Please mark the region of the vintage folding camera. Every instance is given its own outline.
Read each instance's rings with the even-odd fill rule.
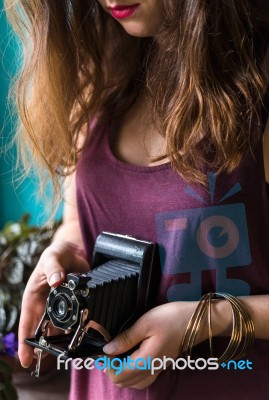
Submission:
[[[40,359],[43,350],[56,356],[61,354],[63,358],[90,357],[97,357],[103,353],[102,348],[110,340],[119,333],[131,325],[144,313],[154,305],[159,273],[157,250],[155,243],[136,239],[132,237],[104,232],[97,237],[94,249],[92,265],[92,269],[87,273],[68,273],[66,282],[56,288],[52,288],[47,299],[45,312],[36,330],[34,338],[25,339],[25,342],[40,350]],[[67,333],[51,336],[46,335],[49,323]]]

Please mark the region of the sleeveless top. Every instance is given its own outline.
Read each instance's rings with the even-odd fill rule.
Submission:
[[[227,292],[237,296],[269,294],[269,204],[265,179],[261,136],[253,149],[242,160],[239,167],[230,174],[224,173],[217,176],[213,171],[207,171],[208,184],[206,188],[188,183],[172,170],[170,163],[150,167],[130,165],[117,159],[111,151],[109,141],[114,125],[103,125],[95,121],[91,128],[91,137],[79,160],[77,172],[77,201],[81,230],[88,259],[91,260],[94,243],[98,235],[103,231],[118,233],[158,243],[159,247],[162,274],[157,300],[158,304],[174,301],[197,300],[205,293],[210,291]],[[228,370],[220,367],[217,371],[195,370],[174,371],[170,369],[163,371],[151,386],[143,390],[116,387],[102,371],[94,370],[72,371],[72,378],[70,400],[86,399],[158,400],[165,398],[187,400],[236,399],[239,395],[246,400],[263,400],[269,398],[268,372],[269,368],[269,341],[256,339],[253,348],[247,356],[253,366],[253,370]],[[214,338],[215,342],[214,349],[220,349],[224,338]]]

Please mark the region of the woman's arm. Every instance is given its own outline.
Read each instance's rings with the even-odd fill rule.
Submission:
[[[69,249],[75,254],[77,258],[81,258],[80,262],[85,263],[85,257],[82,237],[79,222],[76,197],[76,173],[66,179],[65,186],[65,191],[63,211],[63,221],[62,223],[55,233],[53,238],[52,245],[45,251],[50,253],[52,248],[56,252],[60,251],[62,254],[62,249],[65,248]],[[63,280],[65,275],[66,269],[73,271],[72,266],[68,267],[67,265],[67,261],[64,262],[65,267],[65,271],[59,270],[59,265],[51,266],[50,271],[45,270],[51,274],[46,276],[51,287],[56,285],[55,284],[59,285]],[[89,268],[88,263],[87,265],[87,271]],[[70,259],[69,265],[72,259]],[[47,257],[46,252],[45,255]]]
[[[179,355],[179,351],[182,340],[187,324],[199,302],[172,302],[154,308],[145,314],[131,327],[111,341],[105,348],[106,353],[110,355],[115,355],[123,353],[133,348],[135,345],[140,344],[139,348],[130,355],[131,360],[142,358],[146,359],[151,355],[151,359],[156,358],[170,357],[176,359]],[[257,295],[253,296],[240,297],[248,309],[253,319],[255,327],[255,337],[269,340],[269,295]],[[107,372],[114,383],[120,387],[125,387],[129,386],[138,389],[142,389],[152,384],[162,370],[158,368],[153,376],[149,371],[143,371],[135,369],[127,368],[120,374],[116,375],[111,370]],[[230,304],[225,300],[214,300],[212,304],[212,327],[214,336],[223,336],[230,335],[232,324],[232,314]],[[196,344],[208,338],[208,327],[206,317],[197,337]]]
[[[66,186],[64,208],[63,222],[55,234],[52,244],[43,252],[37,265],[29,279],[25,289],[22,301],[21,314],[19,326],[19,347],[18,352],[21,363],[24,367],[29,367],[33,360],[34,352],[32,347],[24,343],[25,338],[32,337],[44,312],[47,297],[51,286],[56,286],[60,284],[64,281],[66,273],[71,272],[84,272],[89,270],[89,265],[84,256],[82,239],[79,225],[76,202],[76,184],[75,175],[71,178],[69,178]]]
[[[79,226],[79,221],[78,216],[76,194],[76,175],[75,173],[71,176],[66,178],[65,185],[65,194],[64,198],[63,215],[63,222],[56,232],[54,236],[53,241],[60,241],[68,239],[68,241],[76,243],[79,247],[83,248],[82,238]]]

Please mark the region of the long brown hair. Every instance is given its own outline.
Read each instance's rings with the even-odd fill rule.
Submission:
[[[266,84],[263,62],[264,51],[268,36],[269,20],[269,5],[267,0],[164,0],[164,10],[163,23],[155,38],[135,38],[128,35],[119,24],[103,11],[96,0],[16,0],[5,0],[6,10],[10,20],[22,39],[24,54],[24,63],[15,87],[20,124],[17,137],[25,165],[35,162],[42,171],[46,168],[57,188],[58,176],[75,168],[81,147],[79,143],[79,134],[92,116],[98,114],[105,122],[123,115],[142,92],[151,100],[153,117],[160,122],[167,145],[167,155],[177,172],[190,182],[203,183],[205,178],[202,166],[208,163],[217,172],[234,170],[251,144],[250,126],[258,122],[258,113],[262,92]]]

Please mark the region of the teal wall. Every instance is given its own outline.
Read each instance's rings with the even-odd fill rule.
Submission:
[[[3,149],[3,145],[9,142],[14,134],[15,126],[14,117],[12,122],[8,109],[8,104],[7,99],[10,82],[10,77],[13,76],[18,68],[19,58],[19,46],[16,38],[8,25],[3,8],[3,0],[0,0],[0,146],[2,150],[0,154],[0,230],[7,221],[16,221],[25,213],[31,213],[31,223],[38,225],[42,225],[47,217],[43,213],[44,207],[42,202],[36,196],[38,186],[34,179],[27,179],[23,182],[18,182],[15,170],[16,151],[14,146],[10,149]]]

